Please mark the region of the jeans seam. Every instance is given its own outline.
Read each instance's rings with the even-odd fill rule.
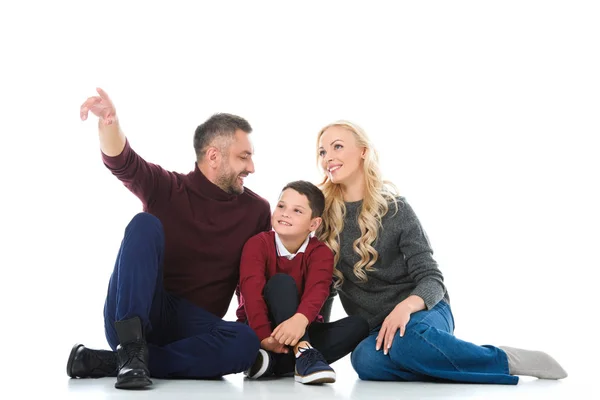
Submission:
[[[431,309],[426,311],[427,313],[427,315],[420,321],[417,323],[424,323],[429,320],[432,316],[433,313],[435,312],[441,315],[447,322],[447,318],[445,318],[445,315],[439,311],[438,306],[437,304],[436,306]],[[442,306],[440,305],[439,305],[440,308]]]
[[[464,372],[454,363],[452,361],[445,353],[432,343],[425,338],[421,333],[415,332],[417,336],[436,350],[459,372]],[[428,329],[432,328],[433,327],[429,326]]]

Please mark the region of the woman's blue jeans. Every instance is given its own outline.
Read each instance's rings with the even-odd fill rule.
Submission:
[[[376,352],[376,341],[380,326],[371,331],[370,335],[359,344],[352,353],[351,362],[360,379],[386,381],[424,381],[503,384],[517,384],[519,378],[509,374],[507,355],[502,349],[489,345],[480,346],[459,339],[454,336],[454,321],[450,305],[441,300],[434,308],[413,313],[402,338],[397,331],[392,344],[386,356],[381,349]]]

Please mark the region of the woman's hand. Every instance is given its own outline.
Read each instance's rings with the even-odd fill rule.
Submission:
[[[394,309],[385,319],[379,332],[376,343],[376,351],[380,349],[383,341],[383,352],[387,355],[388,351],[392,344],[395,334],[399,329],[401,338],[404,335],[406,327],[410,319],[411,312],[409,308],[399,303]]]
[[[416,295],[411,295],[396,306],[392,312],[385,319],[379,332],[376,343],[376,351],[380,349],[383,341],[383,348],[384,354],[387,354],[392,345],[395,333],[399,330],[399,335],[400,337],[404,336],[406,326],[410,320],[411,313],[426,309],[425,304],[422,298]]]

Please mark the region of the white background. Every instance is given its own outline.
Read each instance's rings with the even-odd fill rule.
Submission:
[[[135,150],[148,160],[174,171],[189,173],[195,161],[192,140],[195,127],[215,112],[231,112],[247,118],[254,128],[256,173],[247,180],[247,186],[274,203],[283,184],[293,179],[319,180],[315,157],[316,134],[323,125],[343,117],[364,126],[380,153],[384,175],[395,182],[415,210],[428,233],[449,290],[456,322],[456,335],[471,342],[541,349],[555,356],[574,378],[592,372],[597,365],[597,301],[599,172],[598,149],[600,90],[600,12],[595,1],[517,1],[491,2],[473,1],[381,2],[203,2],[198,5],[174,1],[8,2],[0,5],[0,68],[2,260],[1,340],[15,358],[1,367],[6,374],[41,358],[46,373],[66,378],[64,367],[71,345],[78,341],[92,347],[105,347],[102,311],[107,285],[125,225],[142,206],[101,164],[95,118],[81,123],[78,106],[100,85],[114,100],[125,132]],[[344,316],[340,303],[335,304],[334,319]]]

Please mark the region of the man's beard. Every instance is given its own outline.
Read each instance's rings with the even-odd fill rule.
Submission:
[[[232,174],[226,171],[218,177],[216,182],[217,186],[226,192],[230,194],[235,194],[239,195],[243,193],[244,189],[243,185],[238,184],[237,180],[240,174]]]

